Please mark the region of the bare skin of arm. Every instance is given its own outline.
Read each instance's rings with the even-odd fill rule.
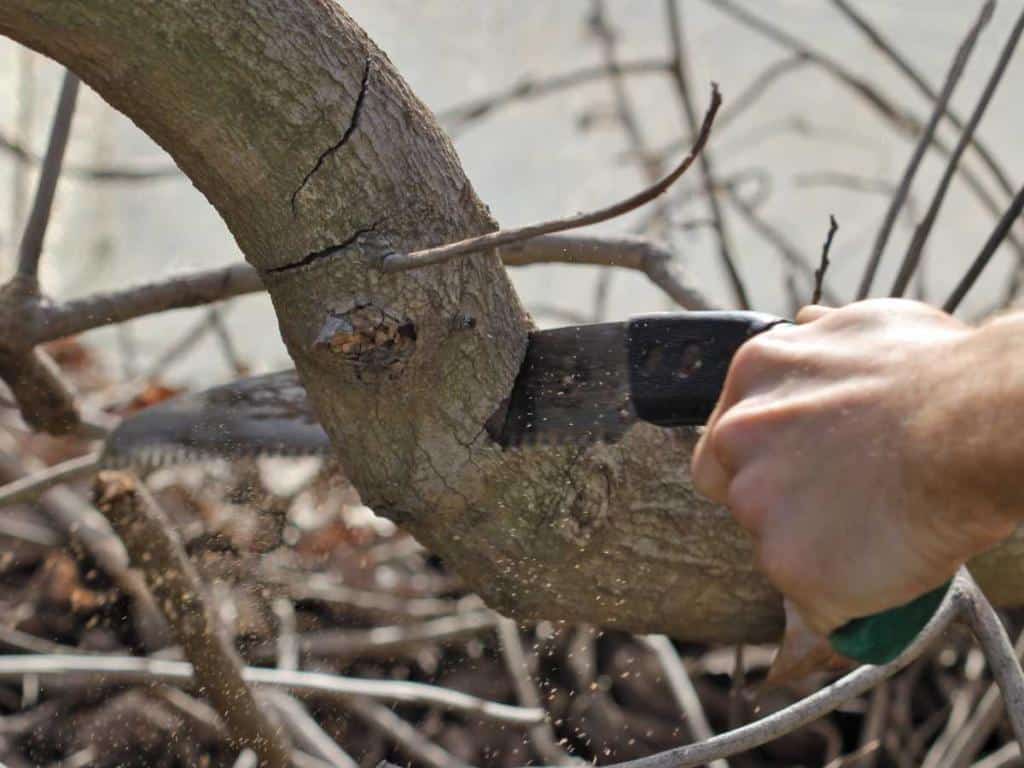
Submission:
[[[695,451],[693,473],[696,489],[728,507],[754,539],[759,566],[813,630],[824,635],[852,619],[902,604],[949,579],[961,563],[1008,537],[1024,513],[1024,314],[1008,315],[975,328],[922,303],[885,299],[860,302],[838,309],[810,306],[799,312],[796,326],[775,329],[746,343],[734,359],[719,403]]]

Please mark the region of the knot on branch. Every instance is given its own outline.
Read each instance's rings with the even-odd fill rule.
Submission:
[[[412,321],[367,302],[363,302],[346,311],[329,313],[315,342],[315,346],[329,354],[342,356],[350,363],[359,379],[387,376],[394,378],[401,374],[407,361],[414,351],[416,342],[416,327]]]

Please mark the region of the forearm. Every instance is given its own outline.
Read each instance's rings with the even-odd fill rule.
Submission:
[[[920,475],[935,491],[938,510],[945,510],[956,523],[972,530],[994,519],[1024,521],[1024,313],[1013,313],[994,319],[952,341],[945,355],[941,350],[930,360],[916,361],[921,373],[920,408],[908,421],[916,451],[915,460],[923,470]],[[950,498],[951,487],[958,491]]]

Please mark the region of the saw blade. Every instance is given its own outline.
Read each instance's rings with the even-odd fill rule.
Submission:
[[[154,466],[213,458],[327,455],[331,449],[327,434],[320,425],[296,371],[290,370],[240,380],[204,391],[181,396],[149,408],[125,419],[107,438],[102,462],[106,466]]]
[[[494,438],[502,447],[617,442],[638,419],[666,428],[702,424],[714,407],[735,351],[751,337],[788,321],[760,313],[711,311],[638,316],[629,321],[572,326],[531,333],[525,357]],[[162,403],[126,419],[107,439],[105,464],[157,465],[212,457],[305,456],[329,454],[331,445],[294,370],[246,379]]]
[[[539,444],[584,444],[594,442],[617,442],[637,419],[631,400],[627,348],[627,322],[613,322],[551,329],[532,333],[525,358],[514,386],[504,424],[497,441],[506,447]]]

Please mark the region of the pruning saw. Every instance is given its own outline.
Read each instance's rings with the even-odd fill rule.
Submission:
[[[734,354],[749,338],[790,321],[767,314],[742,311],[697,311],[636,316],[627,321],[561,327],[532,333],[496,442],[511,450],[525,445],[603,442],[616,442],[639,420],[665,428],[703,425],[714,409]],[[246,379],[158,404],[124,420],[105,442],[104,465],[150,466],[206,457],[329,455],[330,443],[313,410],[295,370]],[[830,646],[841,655],[864,663],[886,663],[899,655],[933,616],[948,588],[947,584],[902,606],[849,622],[829,636]]]

